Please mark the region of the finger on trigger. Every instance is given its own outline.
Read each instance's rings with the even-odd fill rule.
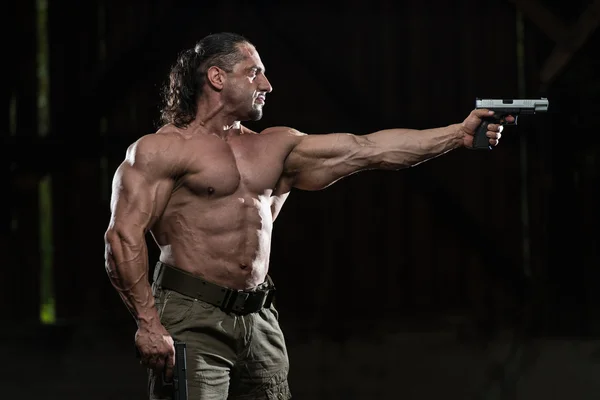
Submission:
[[[166,360],[165,369],[165,378],[170,381],[173,375],[174,364],[175,360],[173,355],[169,354],[169,355]]]

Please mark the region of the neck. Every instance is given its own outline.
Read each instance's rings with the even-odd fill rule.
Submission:
[[[203,127],[209,134],[213,134],[223,138],[225,138],[238,133],[241,126],[240,121],[230,114],[226,113],[224,104],[220,101],[216,102],[204,101],[199,101],[195,121],[196,124]]]

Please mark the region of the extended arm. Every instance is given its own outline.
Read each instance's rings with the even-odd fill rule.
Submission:
[[[363,170],[374,169],[396,170],[413,166],[462,146],[471,147],[475,130],[481,122],[480,118],[488,114],[488,110],[476,110],[461,124],[455,124],[444,127],[424,130],[402,129],[389,129],[361,136],[346,134],[306,135],[295,133],[298,137],[297,143],[287,158],[285,165],[285,173],[291,178],[293,186],[305,190],[319,190],[346,176]],[[500,125],[491,124],[487,133],[491,144],[496,145],[499,138]]]

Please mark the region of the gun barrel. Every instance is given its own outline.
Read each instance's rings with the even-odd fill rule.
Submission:
[[[533,99],[484,99],[476,98],[476,109],[487,108],[485,109],[500,110],[509,110],[513,111],[518,110],[531,110],[535,112],[544,112],[548,110],[549,102],[547,98]]]

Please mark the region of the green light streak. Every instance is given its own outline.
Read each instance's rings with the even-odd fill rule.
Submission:
[[[52,180],[49,174],[41,179],[38,184],[40,235],[40,255],[41,263],[40,286],[40,321],[44,324],[52,324],[56,322],[56,316],[53,279],[52,194]],[[37,71],[38,93],[37,101],[38,121],[38,135],[42,137],[47,136],[50,130],[50,94],[48,30],[47,26],[48,8],[47,0],[36,0],[37,26]]]

